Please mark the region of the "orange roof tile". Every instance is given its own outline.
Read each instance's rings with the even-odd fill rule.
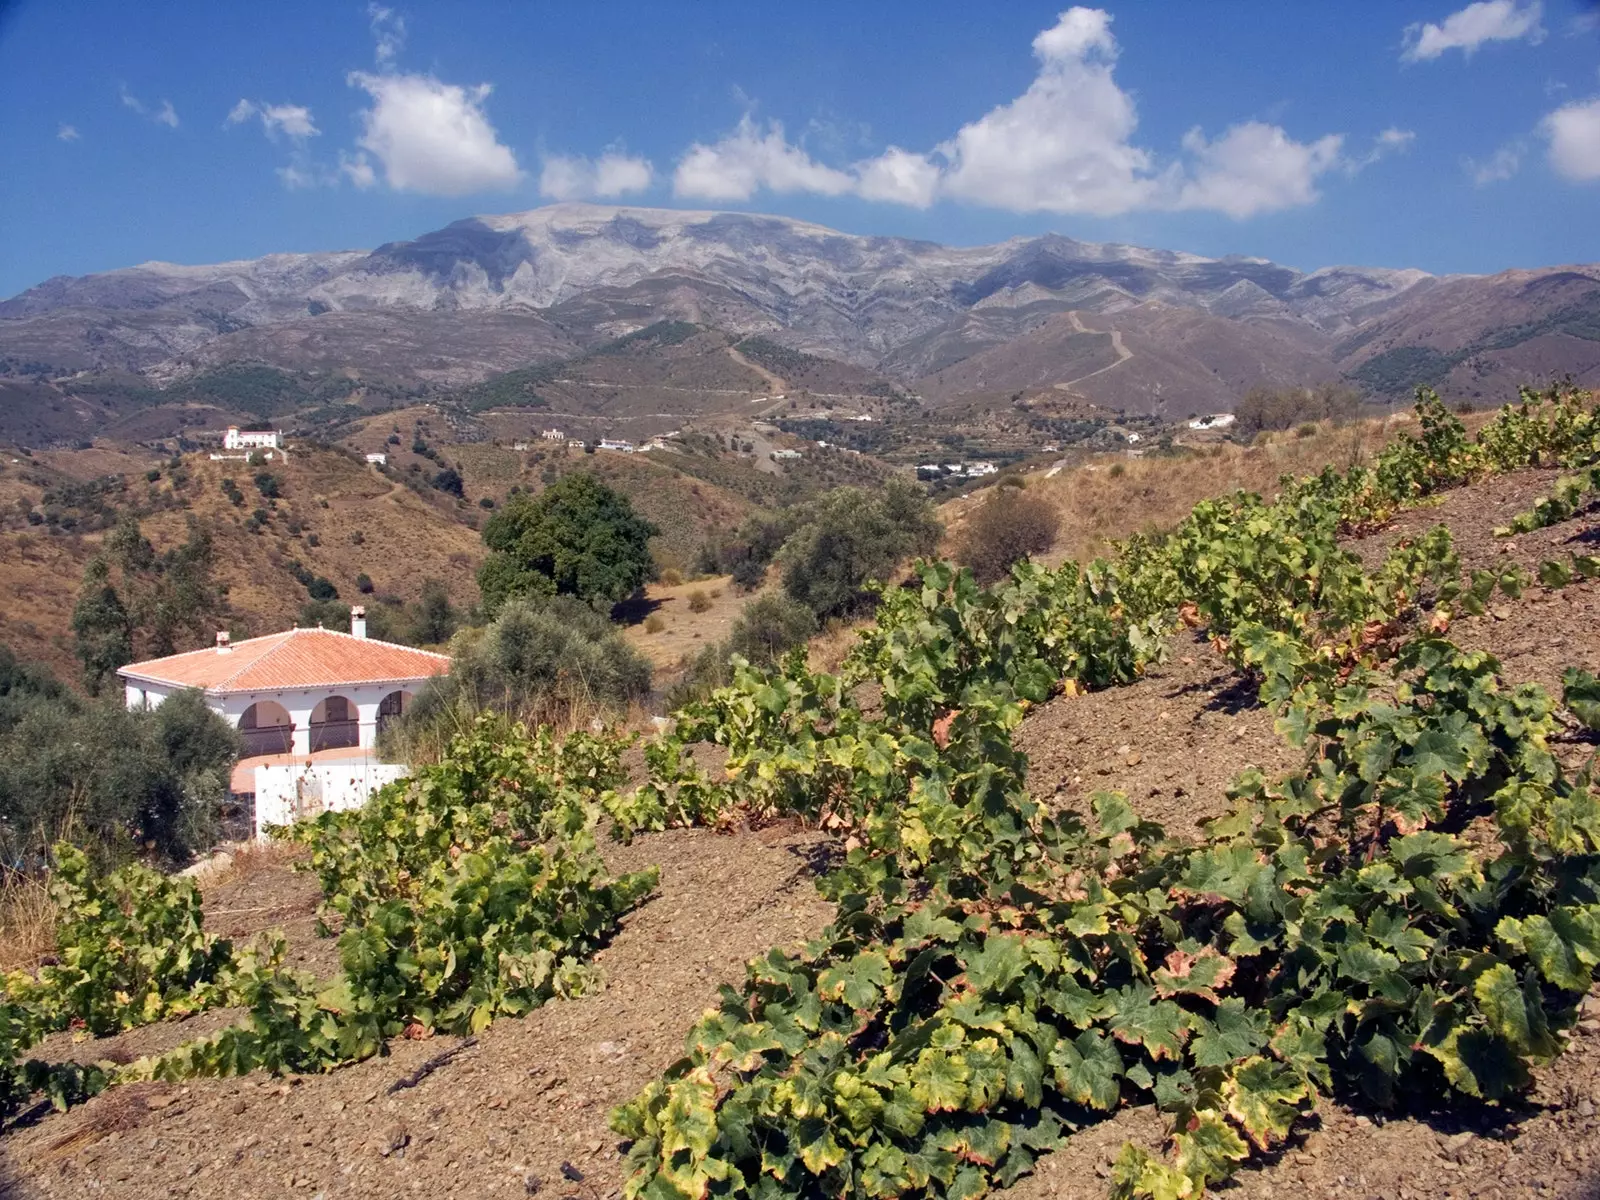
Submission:
[[[421,680],[449,672],[449,656],[332,630],[297,629],[238,642],[230,650],[204,649],[123,666],[117,673],[126,679],[197,688],[215,694]]]

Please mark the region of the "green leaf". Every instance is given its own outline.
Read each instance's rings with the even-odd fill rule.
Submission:
[[[1241,997],[1228,997],[1220,1003],[1212,1021],[1196,1015],[1188,1019],[1197,1028],[1190,1050],[1195,1065],[1201,1067],[1221,1067],[1254,1054],[1267,1042],[1267,1015],[1263,1010],[1250,1008]]]
[[[1310,1094],[1304,1079],[1288,1067],[1257,1057],[1252,1057],[1239,1064],[1222,1087],[1228,1113],[1237,1121],[1257,1147],[1263,1150],[1287,1135],[1298,1113],[1296,1105]]]
[[[1114,1109],[1120,1097],[1123,1064],[1121,1056],[1112,1042],[1095,1030],[1085,1030],[1072,1040],[1062,1040],[1052,1049],[1048,1061],[1055,1070],[1057,1084],[1065,1096],[1078,1104],[1106,1111]]]

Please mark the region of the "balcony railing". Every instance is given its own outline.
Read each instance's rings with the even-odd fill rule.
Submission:
[[[293,725],[280,725],[240,731],[243,743],[243,757],[247,758],[267,755],[288,754],[292,749]]]
[[[322,750],[346,747],[356,747],[359,743],[359,721],[354,719],[339,721],[312,722],[310,726],[310,749],[313,753]]]

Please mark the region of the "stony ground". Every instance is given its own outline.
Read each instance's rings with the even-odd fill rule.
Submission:
[[[39,1114],[0,1136],[0,1194],[9,1197],[251,1197],[544,1196],[557,1200],[611,1200],[622,1185],[622,1163],[605,1114],[680,1055],[686,1029],[750,957],[814,934],[831,916],[811,884],[817,835],[786,827],[729,834],[680,830],[605,849],[615,870],[661,865],[660,893],[630,916],[600,959],[605,990],[495,1024],[477,1038],[396,1043],[390,1055],[320,1077],[210,1081],[120,1088],[66,1114]],[[1592,996],[1565,1055],[1539,1072],[1537,1089],[1520,1105],[1395,1115],[1327,1100],[1282,1151],[1253,1164],[1220,1194],[1241,1197],[1463,1198],[1600,1197],[1600,996]],[[1166,662],[1134,686],[1054,701],[1030,714],[1020,733],[1036,795],[1079,808],[1095,790],[1124,790],[1143,813],[1181,834],[1224,808],[1226,786],[1248,764],[1273,773],[1293,766],[1296,754],[1273,734],[1271,720],[1205,644],[1179,634]],[[1458,622],[1452,637],[1501,656],[1507,678],[1556,688],[1563,665],[1600,670],[1600,584],[1586,581],[1553,594],[1536,587],[1502,615]],[[1356,546],[1378,556],[1396,539],[1447,521],[1468,568],[1512,556],[1528,565],[1600,538],[1596,514],[1506,544],[1489,533],[1547,489],[1552,474],[1528,471],[1482,488],[1463,489]],[[264,862],[207,885],[208,918],[218,932],[240,936],[271,926],[287,931],[298,966],[329,972],[336,961],[330,943],[314,936],[315,886],[281,862]],[[1164,1134],[1159,1114],[1138,1108],[1079,1134],[1010,1191],[1019,1200],[1087,1200],[1104,1195],[1110,1162],[1128,1139],[1158,1147]],[[90,1057],[131,1058],[207,1030],[227,1014],[210,1014],[183,1025],[140,1030],[113,1041],[54,1049]],[[1572,764],[1595,747],[1573,737],[1556,748]]]

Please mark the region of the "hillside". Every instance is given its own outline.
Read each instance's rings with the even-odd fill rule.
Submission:
[[[932,1047],[950,1069],[946,1090],[906,1109],[966,1136],[999,1111],[1008,1129],[1032,1134],[1027,1119],[1074,1077],[1044,1072],[1044,1097],[992,1090],[953,1110],[940,1097],[973,1094],[960,1070],[997,1058],[1021,1013],[1040,1020],[1014,1042],[1023,1069],[1036,1061],[1030,1046],[1058,1026],[1057,1005],[1077,1013],[1078,1037],[1057,1040],[1114,1062],[1106,1089],[1059,1108],[1073,1118],[1062,1143],[1032,1145],[992,1196],[1101,1200],[1124,1143],[1170,1158],[1170,1132],[1190,1130],[1193,1091],[1148,1102],[1160,1072],[1187,1069],[1191,1059],[1213,1056],[1198,1072],[1281,1066],[1274,1130],[1263,1149],[1238,1138],[1227,1157],[1241,1161],[1218,1195],[1588,1197],[1600,1175],[1600,989],[1565,991],[1540,979],[1571,969],[1588,985],[1593,962],[1530,952],[1521,981],[1497,960],[1520,952],[1480,879],[1454,877],[1504,831],[1487,801],[1504,779],[1471,754],[1451,755],[1479,726],[1463,715],[1503,703],[1517,721],[1494,730],[1497,740],[1538,737],[1521,770],[1571,773],[1591,758],[1596,742],[1569,713],[1546,718],[1518,684],[1557,688],[1562,666],[1600,671],[1600,579],[1577,579],[1560,587],[1530,585],[1447,622],[1456,646],[1498,656],[1500,676],[1459,684],[1439,652],[1426,660],[1434,708],[1450,706],[1458,738],[1406,729],[1418,708],[1387,690],[1353,751],[1327,743],[1305,750],[1274,729],[1275,713],[1257,695],[1262,678],[1228,659],[1213,630],[1178,629],[1163,640],[1164,657],[1107,686],[1057,688],[1011,727],[967,748],[954,711],[937,718],[932,734],[906,733],[905,747],[942,764],[971,756],[986,804],[946,802],[952,821],[1001,804],[991,780],[1025,766],[1028,792],[1052,815],[1088,818],[1094,792],[1126,794],[1130,813],[1095,841],[1088,871],[1060,869],[1060,894],[1008,906],[982,890],[1008,885],[999,867],[964,900],[940,897],[904,922],[917,954],[904,953],[900,922],[855,910],[807,954],[840,956],[830,973],[789,970],[771,948],[797,953],[837,916],[813,885],[819,872],[836,868],[846,831],[736,807],[718,825],[639,834],[630,844],[601,843],[610,873],[662,868],[655,892],[629,913],[593,956],[605,983],[524,1014],[499,1016],[469,1037],[418,1027],[386,1043],[386,1053],[324,1073],[125,1084],[61,1115],[44,1110],[0,1139],[0,1174],[19,1194],[64,1197],[274,1193],[282,1189],[387,1197],[432,1188],[442,1176],[468,1195],[522,1195],[578,1184],[573,1194],[621,1191],[629,1167],[651,1161],[658,1147],[627,1145],[607,1124],[614,1105],[629,1102],[685,1055],[684,1032],[722,1003],[727,1024],[702,1026],[691,1055],[716,1045],[733,1061],[742,1037],[747,1069],[709,1070],[679,1094],[698,1101],[713,1138],[712,1105],[787,1066],[798,1080],[825,1070],[852,1083],[814,1090],[835,1113],[867,1074],[845,1064],[888,1050],[880,1068],[920,1069]],[[1276,1021],[1252,1016],[1231,969],[1199,977],[1214,937],[1234,940],[1220,967],[1235,968],[1268,997],[1336,977],[1349,992],[1328,1022],[1327,1043],[1404,1027],[1404,1022],[1449,1019],[1476,1002],[1493,1011],[1481,988],[1463,987],[1449,1001],[1418,980],[1499,973],[1510,981],[1502,995],[1551,1022],[1551,1061],[1534,1063],[1527,1092],[1494,1104],[1450,1093],[1419,1038],[1416,1063],[1380,1062],[1373,1069],[1427,1087],[1389,1108],[1362,1096],[1358,1082],[1373,1078],[1353,1054],[1313,1098],[1298,1089],[1288,1062],[1307,1061]],[[1145,892],[1143,844],[1158,820],[1187,842],[1199,822],[1229,813],[1232,785],[1251,771],[1346,773],[1379,754],[1410,769],[1400,737],[1427,738],[1448,816],[1419,833],[1351,833],[1323,809],[1327,825],[1300,839],[1266,818],[1221,823],[1177,886]],[[1528,570],[1600,537],[1593,499],[1571,518],[1509,540],[1492,534],[1548,492],[1558,471],[1517,466],[1402,508],[1381,526],[1341,540],[1369,571],[1390,549],[1442,522],[1451,532],[1460,572]],[[1107,483],[1145,498],[1141,517],[1168,529],[1187,511],[1198,465],[1214,464],[1213,493],[1288,471],[1370,459],[1405,422],[1290,438],[1202,459],[1148,459]],[[330,941],[315,935],[316,879],[291,865],[302,851],[242,855],[233,866],[203,879],[208,929],[240,940],[270,927],[288,931],[293,959],[325,976],[337,969]],[[126,1061],[157,1053],[237,1017],[236,1009],[77,1043],[62,1035],[45,1046],[51,1057]],[[1149,904],[1152,941],[1180,925],[1200,931],[1206,953],[1178,951],[1152,962],[1155,983],[1111,984],[1121,954],[1146,954],[1138,938],[1107,939],[1103,924]],[[792,1040],[748,1051],[771,1027],[788,987],[806,987],[825,1017],[783,1029]],[[1561,863],[1529,870],[1570,870],[1573,912],[1591,908],[1592,855],[1565,852]],[[708,789],[806,788],[798,772],[775,782],[758,771],[707,778]],[[984,688],[957,673],[976,669],[956,660],[922,676],[945,713],[946,687]],[[750,961],[762,960],[760,1006],[733,1009]],[[826,732],[803,711],[807,738],[770,747],[800,760]],[[1033,932],[1052,909],[1086,919],[1055,939]],[[995,854],[1028,834],[961,841],[962,854]],[[1068,496],[1089,479],[1064,472],[1028,481]],[[1465,1069],[1487,1074],[1532,1053],[1470,1058]],[[897,775],[871,761],[826,788]],[[1211,1128],[1254,1121],[1258,1110],[1235,1104]],[[1257,970],[1293,948],[1305,972]],[[890,1141],[886,1121],[861,1121],[862,1140]],[[1285,869],[1287,886],[1251,888],[1263,871]],[[1135,1003],[1151,1022],[1124,1021],[1112,1002]],[[1031,987],[1066,958],[1059,989]],[[1347,712],[1373,703],[1349,688],[1339,694]],[[1090,1037],[1095,1022],[1116,1018],[1116,1037]],[[1582,821],[1563,824],[1557,835],[1592,839]],[[1321,872],[1340,869],[1344,888],[1330,896]],[[732,710],[745,722],[761,706],[742,696]],[[1407,613],[1407,633],[1421,635],[1427,611]],[[1396,952],[1358,955],[1376,937]],[[1470,1026],[1475,1037],[1502,1037],[1490,1023]],[[1479,938],[1481,957],[1448,949]],[[865,1045],[838,1030],[872,1028]],[[1420,1012],[1390,997],[1419,993]],[[1310,1061],[1327,1062],[1320,1029]],[[714,747],[697,747],[706,764],[721,763]],[[1325,928],[1343,936],[1331,944],[1312,940]],[[1475,752],[1513,757],[1485,740]]]
[[[847,234],[791,219],[744,214],[560,204],[521,213],[479,216],[368,252],[284,255],[201,267],[155,263],[79,278],[58,277],[0,303],[0,367],[7,375],[64,382],[77,372],[141,372],[148,381],[171,386],[235,362],[302,375],[309,390],[430,389],[441,397],[484,383],[476,402],[524,402],[531,393],[574,412],[667,413],[674,419],[720,412],[762,386],[740,368],[748,364],[818,395],[921,386],[943,395],[1081,382],[1084,398],[1115,408],[1225,409],[1250,387],[1345,373],[1377,395],[1434,382],[1450,397],[1492,396],[1519,375],[1594,377],[1596,268],[1582,265],[1441,278],[1417,270],[1336,266],[1306,273],[1255,257],[1218,258],[1047,235],[974,248]],[[705,349],[596,365],[621,338],[691,324],[736,344],[749,339],[762,364]],[[1134,368],[1109,367],[1104,336],[1116,333],[1136,352]],[[11,400],[34,406],[46,397],[24,391]],[[572,369],[558,378],[541,373],[558,362]]]
[[[185,455],[177,471],[152,459],[103,450],[36,455],[41,467],[10,465],[0,473],[0,492],[9,504],[0,540],[0,639],[21,657],[45,662],[64,678],[77,678],[69,625],[84,565],[98,548],[104,529],[91,515],[103,501],[110,512],[133,511],[158,552],[184,541],[191,518],[210,534],[215,546],[215,577],[226,589],[230,626],[238,637],[289,627],[309,597],[294,568],[331,580],[346,603],[362,601],[356,577],[367,573],[375,587],[368,604],[418,599],[424,579],[442,580],[458,607],[476,602],[475,572],[484,551],[473,526],[480,509],[455,504],[428,488],[420,494],[342,451],[308,446],[292,450],[288,461],[262,467],[278,479],[282,498],[270,503],[258,494],[253,469],[242,462],[211,462],[206,454]],[[40,513],[60,504],[64,474],[56,465],[93,466],[110,490],[65,510],[74,526],[54,533],[48,524],[30,525],[19,502]],[[221,487],[224,478],[233,478],[244,503],[234,506]],[[252,513],[266,512],[267,521],[253,532]],[[159,470],[160,479],[146,483],[145,469]]]

